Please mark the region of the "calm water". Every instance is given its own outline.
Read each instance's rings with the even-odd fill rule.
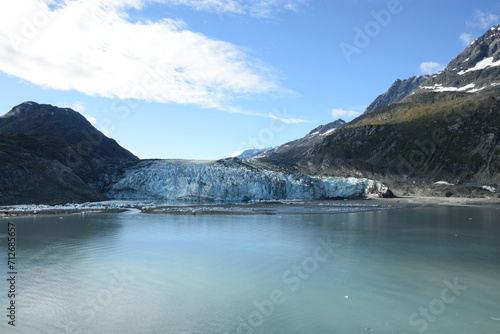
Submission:
[[[392,210],[330,215],[185,216],[130,214],[47,216],[0,219],[0,271],[1,333],[148,333],[199,334],[269,333],[276,334],[311,333],[419,333],[500,333],[500,211],[495,209],[437,207]],[[15,223],[17,229],[16,328],[7,325],[6,233],[8,221]]]

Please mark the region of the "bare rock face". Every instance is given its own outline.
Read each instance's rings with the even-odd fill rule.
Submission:
[[[414,89],[418,87],[430,77],[427,74],[422,76],[417,76],[413,77],[403,80],[397,79],[386,92],[380,95],[366,108],[366,112],[369,112],[380,109],[389,105],[399,102],[409,95]]]

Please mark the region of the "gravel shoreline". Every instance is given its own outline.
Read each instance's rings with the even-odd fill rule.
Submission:
[[[176,204],[161,202],[113,201],[90,203],[55,205],[17,205],[0,207],[0,217],[7,217],[41,215],[95,214],[113,214],[117,213],[128,214],[140,213],[151,214],[211,215],[255,215],[264,214],[268,215],[283,214],[330,214],[384,210],[402,207],[431,206],[461,206],[486,207],[500,209],[500,198],[464,198],[418,197],[399,197],[388,199],[362,200],[323,200],[301,201],[277,201],[242,203],[188,203]]]

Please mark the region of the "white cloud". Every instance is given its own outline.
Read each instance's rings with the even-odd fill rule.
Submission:
[[[467,24],[469,27],[483,29],[487,29],[496,24],[500,23],[500,16],[496,15],[492,13],[486,13],[478,9],[474,11],[473,17],[473,21],[469,21]]]
[[[280,117],[272,113],[269,113],[268,116],[270,118],[278,120],[286,124],[295,124],[308,122],[306,120],[298,118],[286,118]]]
[[[140,159],[146,159],[138,154],[138,153],[131,149],[127,147],[122,145],[122,147],[129,151],[130,152],[134,155],[138,157]]]
[[[97,124],[97,120],[92,116],[87,114],[83,114],[83,115],[89,122],[90,123],[95,126]]]
[[[358,117],[361,113],[359,112],[347,110],[339,109],[332,109],[331,111],[331,115],[335,118],[343,118],[341,117],[348,118],[353,118]]]
[[[436,62],[424,62],[419,65],[420,69],[423,74],[433,74],[438,72],[444,69],[445,66],[442,65]]]
[[[248,15],[258,17],[271,17],[274,11],[292,11],[296,12],[300,6],[308,2],[308,0],[156,0],[167,4],[187,6],[198,11],[205,11],[219,13],[223,13],[243,15]]]
[[[20,0],[13,2],[1,2],[0,7],[0,71],[43,87],[61,90],[76,90],[88,95],[124,99],[129,98],[166,103],[195,104],[207,108],[216,108],[237,113],[239,109],[231,106],[231,99],[250,94],[263,94],[283,91],[271,70],[257,60],[251,58],[236,45],[212,39],[202,34],[187,30],[183,21],[167,19],[155,22],[128,22],[126,9],[143,7],[150,2],[145,0],[63,0],[58,8],[53,7],[53,0]],[[220,3],[225,12],[231,3],[250,6],[250,1],[221,1],[185,1],[185,3],[213,5]],[[256,2],[264,7],[284,2],[269,1]]]
[[[81,113],[86,110],[84,102],[76,101],[72,103],[60,103],[56,104],[59,105],[64,108],[70,108]]]
[[[465,33],[460,34],[459,38],[464,46],[468,46],[474,39],[474,38],[471,33],[467,33],[463,32]]]
[[[466,21],[467,31],[460,34],[459,38],[464,46],[468,46],[471,42],[475,40],[476,36],[481,35],[487,29],[492,27],[492,26],[500,23],[500,16],[497,15],[490,12],[484,12],[478,9],[474,11],[472,20]]]

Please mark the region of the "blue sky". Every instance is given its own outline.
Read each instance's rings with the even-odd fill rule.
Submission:
[[[500,23],[500,1],[360,0],[36,0],[20,0],[2,4],[0,10],[0,115],[26,100],[73,108],[86,116],[98,128],[142,158],[219,159],[249,148],[275,146],[303,136],[313,128],[340,118],[348,121],[359,115],[374,98],[385,91],[395,79],[439,71],[469,43],[493,25]]]

